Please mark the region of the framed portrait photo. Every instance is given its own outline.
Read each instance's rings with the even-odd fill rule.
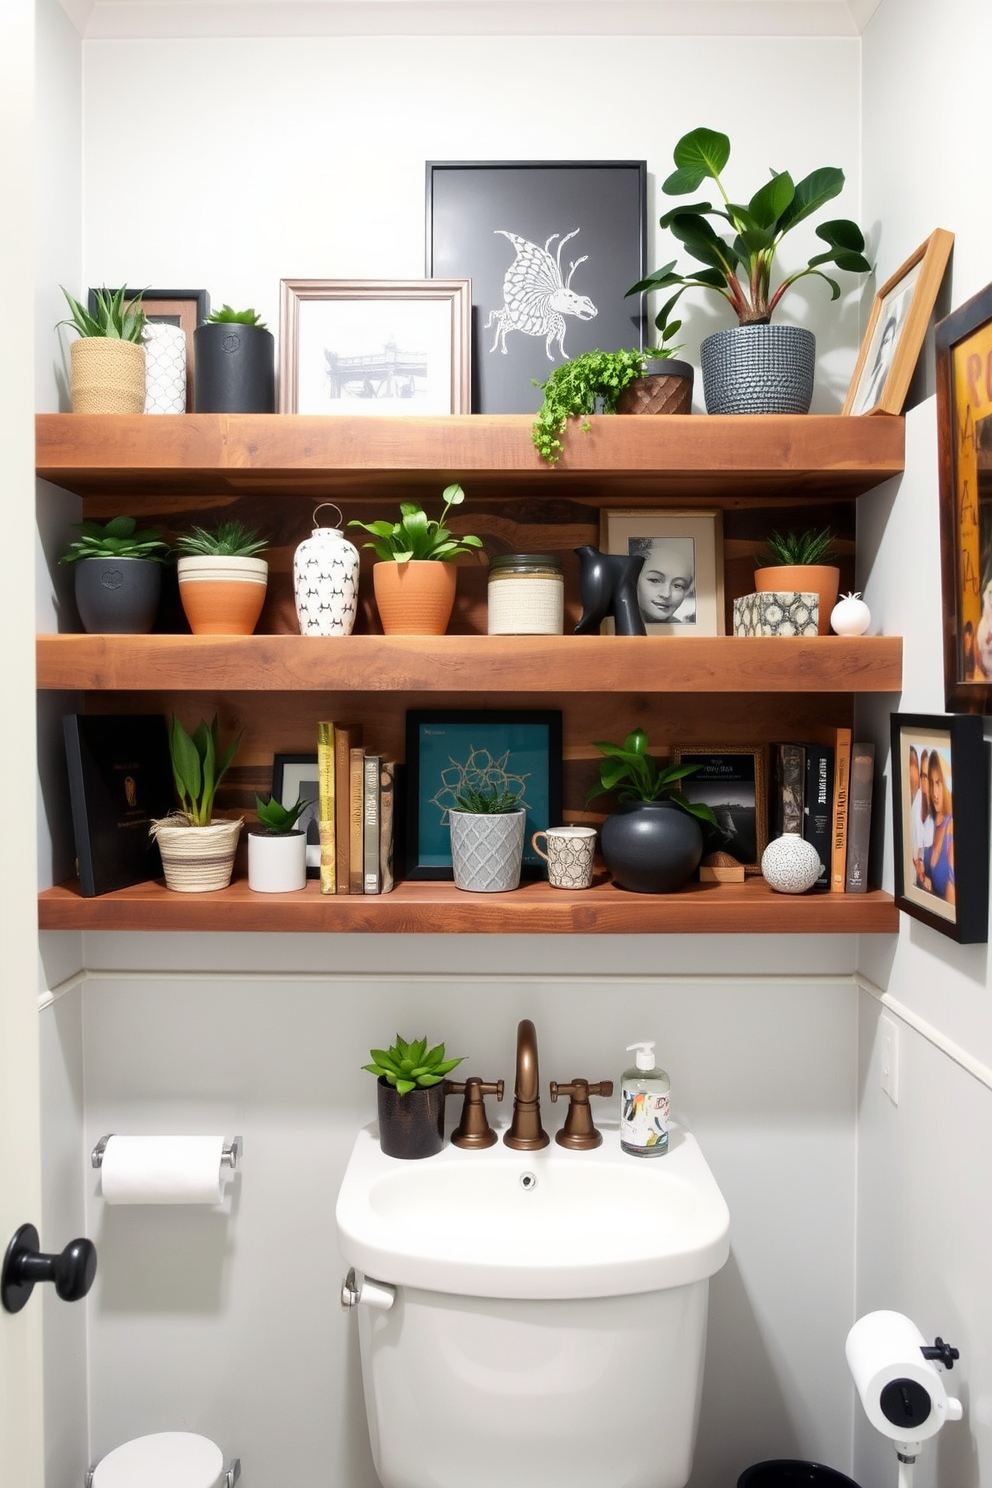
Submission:
[[[468,278],[418,280],[281,280],[279,412],[283,413],[362,416],[401,415],[447,415],[471,411],[471,287]]]
[[[672,764],[696,763],[699,768],[681,781],[681,792],[687,800],[710,806],[716,818],[715,826],[701,821],[704,837],[704,857],[716,852],[728,854],[742,865],[746,874],[760,874],[760,860],[767,842],[767,751],[764,745],[673,747]]]
[[[562,718],[558,710],[410,710],[406,716],[407,845],[406,879],[449,880],[453,878],[448,811],[457,805],[458,794],[469,786],[484,789],[491,786],[520,791],[520,803],[526,810],[523,876],[543,877],[546,865],[530,844],[533,833],[561,823],[562,799]]]
[[[600,548],[607,553],[645,557],[637,582],[638,607],[648,635],[713,636],[725,634],[722,511],[653,511],[605,510],[601,516]],[[612,621],[605,621],[604,628],[612,628]]]
[[[954,234],[937,228],[885,283],[876,295],[842,413],[846,415],[900,414],[926,333],[951,251]]]
[[[901,910],[961,944],[988,942],[989,835],[989,750],[984,741],[981,719],[973,716],[938,716],[894,714],[891,720],[891,735],[895,903]]]
[[[316,753],[308,754],[277,753],[274,757],[272,796],[289,809],[301,798],[308,802],[307,810],[299,817],[298,827],[306,832],[306,861],[308,878],[320,878],[319,799],[318,761]]]
[[[580,353],[600,348],[644,348],[644,296],[625,297],[626,291],[646,275],[646,161],[591,161],[456,162],[428,161],[426,168],[426,272],[431,277],[472,279],[474,413],[534,413],[543,398],[537,387],[555,368]]]
[[[209,295],[205,289],[163,289],[147,288],[140,291],[141,302],[147,321],[172,325],[182,329],[186,343],[186,412],[194,410],[195,350],[194,333],[197,326],[205,322],[210,311]],[[92,314],[96,308],[96,290],[91,287],[88,292],[88,308]],[[118,293],[113,288],[111,294]]]

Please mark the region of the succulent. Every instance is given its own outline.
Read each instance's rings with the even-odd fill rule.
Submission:
[[[451,1070],[461,1063],[464,1056],[446,1060],[444,1042],[428,1050],[426,1037],[412,1042],[407,1042],[397,1034],[395,1044],[387,1050],[371,1049],[372,1062],[361,1067],[379,1077],[383,1077],[403,1095],[417,1088],[425,1088],[439,1084]]]
[[[615,413],[618,397],[630,383],[645,375],[646,360],[669,357],[677,347],[641,351],[636,349],[607,352],[596,350],[585,352],[555,368],[543,383],[533,382],[543,392],[544,400],[532,428],[532,439],[541,456],[552,465],[563,450],[561,439],[570,417],[583,417],[583,431],[589,431],[588,416],[596,412]]]
[[[212,556],[245,557],[256,555],[267,547],[266,540],[258,536],[257,529],[248,529],[238,520],[222,521],[213,532],[195,525],[190,533],[176,538],[175,551],[187,556]]]
[[[829,564],[835,560],[834,539],[832,530],[828,527],[820,530],[812,529],[798,533],[790,531],[784,535],[774,531],[767,539],[765,549],[758,557],[759,566],[803,566]]]
[[[495,784],[483,789],[472,786],[465,786],[456,796],[456,809],[469,813],[487,815],[504,814],[518,810],[522,789],[506,789]]]
[[[349,527],[359,527],[372,534],[372,540],[362,545],[373,549],[380,560],[399,562],[414,560],[450,561],[463,553],[483,547],[481,540],[474,536],[456,536],[443,525],[450,509],[464,502],[465,494],[460,484],[451,484],[442,491],[445,504],[439,521],[429,520],[419,504],[404,502],[400,504],[401,519],[397,524],[382,520],[368,523],[354,519],[348,522]]]
[[[174,779],[182,810],[193,827],[210,825],[216,790],[230,765],[241,741],[242,733],[238,733],[221,755],[219,741],[218,720],[215,714],[209,729],[202,719],[193,734],[188,734],[177,717],[173,716],[170,737],[170,749]]]
[[[270,833],[283,834],[293,831],[300,817],[306,810],[310,803],[301,797],[292,807],[286,807],[272,795],[265,803],[256,792],[255,801],[257,819]]]
[[[643,729],[637,728],[628,735],[622,745],[598,741],[593,746],[607,757],[599,763],[600,782],[588,790],[586,803],[599,795],[616,789],[620,800],[654,801],[669,800],[700,820],[715,824],[715,817],[711,808],[705,804],[686,800],[680,793],[679,781],[700,768],[699,763],[685,763],[661,768],[656,759],[647,753],[648,739]]]
[[[257,326],[260,329],[267,329],[266,325],[252,308],[236,311],[225,303],[220,310],[211,311],[206,319],[208,323],[233,323]]]
[[[140,343],[144,332],[146,320],[141,303],[141,292],[128,293],[125,285],[113,292],[104,287],[93,292],[95,305],[92,313],[60,285],[72,312],[72,317],[57,324],[73,326],[82,338],[100,337]]]
[[[169,549],[160,528],[137,530],[136,520],[129,516],[121,515],[113,518],[104,525],[90,520],[75,524],[81,532],[81,537],[73,541],[59,559],[59,563],[70,563],[89,558],[131,558],[165,562]]]

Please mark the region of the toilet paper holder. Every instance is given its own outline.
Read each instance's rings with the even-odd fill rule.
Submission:
[[[240,1458],[232,1458],[223,1473],[221,1481],[223,1488],[234,1488],[241,1474],[241,1463]],[[95,1467],[91,1467],[86,1470],[84,1480],[85,1488],[92,1488],[95,1471]]]
[[[243,1138],[239,1135],[235,1135],[229,1144],[222,1148],[220,1163],[230,1168],[232,1172],[236,1171],[243,1152]],[[107,1145],[114,1133],[107,1133],[98,1142],[91,1152],[91,1166],[95,1169],[101,1169]]]

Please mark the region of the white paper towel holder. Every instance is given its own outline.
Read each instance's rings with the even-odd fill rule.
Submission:
[[[243,1153],[243,1139],[239,1134],[232,1138],[230,1143],[222,1148],[220,1161],[222,1165],[226,1165],[232,1172],[236,1172]],[[91,1152],[91,1166],[95,1169],[101,1169],[107,1145],[114,1133],[107,1133],[98,1142]]]

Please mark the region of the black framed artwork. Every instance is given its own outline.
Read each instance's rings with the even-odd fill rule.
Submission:
[[[521,790],[520,803],[527,811],[522,876],[543,877],[547,866],[531,844],[532,833],[562,822],[562,716],[558,710],[410,710],[406,716],[407,843],[406,879],[447,880],[453,879],[448,812],[466,786]]]
[[[532,413],[541,406],[538,387],[557,366],[584,351],[644,348],[644,296],[624,297],[628,289],[646,274],[646,161],[581,161],[453,162],[429,161],[426,168],[426,270],[428,277],[472,279],[473,412],[487,413]]]

